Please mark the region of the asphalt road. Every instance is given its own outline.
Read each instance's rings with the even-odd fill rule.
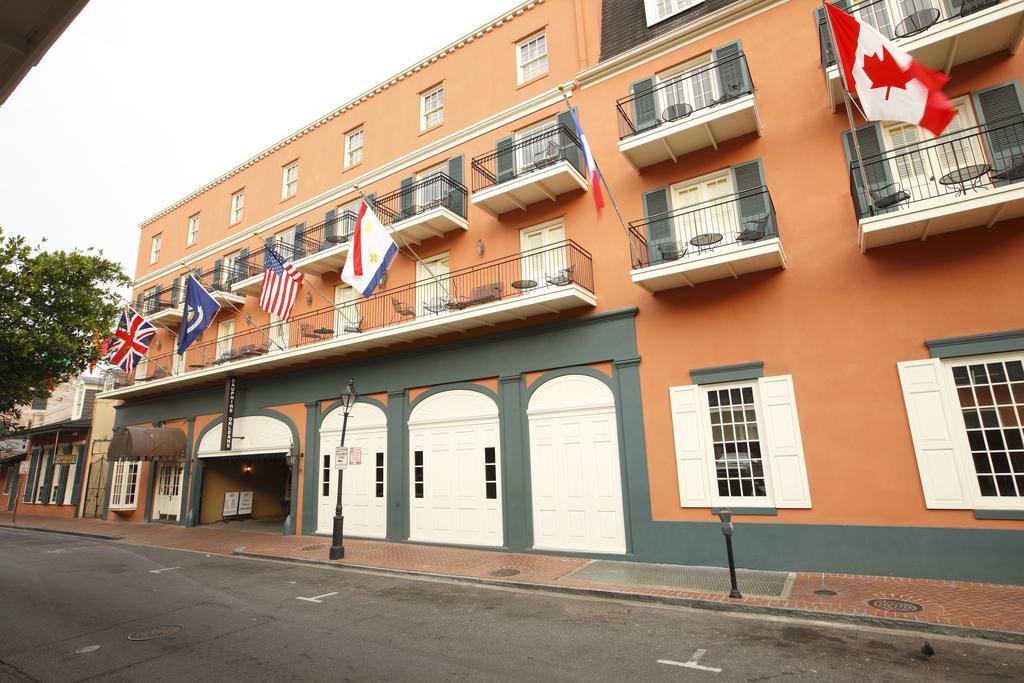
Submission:
[[[1024,680],[1024,647],[929,636],[937,654],[930,663],[919,654],[925,636],[892,631],[583,598],[238,558],[0,529],[0,681],[181,680],[410,680],[650,681],[655,680],[764,681],[783,678],[834,680]],[[129,641],[129,634],[165,625],[182,626],[180,630],[153,640]],[[75,650],[93,645],[100,648],[80,655]]]

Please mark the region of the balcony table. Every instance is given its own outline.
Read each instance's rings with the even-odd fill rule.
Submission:
[[[914,11],[896,26],[894,33],[896,38],[903,38],[915,35],[928,29],[938,21],[941,15],[940,11],[932,6]]]
[[[510,285],[513,288],[522,291],[527,291],[534,288],[538,285],[537,281],[529,279],[520,280],[511,282]]]
[[[313,330],[314,334],[319,335],[334,335],[334,330],[329,328],[321,327]]]
[[[689,243],[698,249],[698,253],[706,251],[711,251],[715,245],[722,241],[723,235],[719,233],[711,232],[700,234],[690,239]]]
[[[953,187],[957,189],[956,196],[966,195],[968,189],[977,190],[982,183],[982,179],[992,170],[990,164],[978,164],[957,168],[942,176],[938,181],[941,185]]]

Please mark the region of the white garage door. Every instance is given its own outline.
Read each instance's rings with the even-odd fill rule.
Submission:
[[[416,406],[409,417],[410,461],[411,539],[416,540],[477,545],[499,546],[503,544],[500,469],[498,408],[491,399],[477,392],[462,390],[452,390],[429,397]]]
[[[343,512],[345,519],[345,536],[379,538],[386,537],[386,487],[387,419],[383,410],[371,404],[356,402],[350,413],[344,445],[362,448],[362,464],[349,466],[343,477]],[[320,430],[320,443],[321,463],[319,474],[317,532],[332,533],[336,502],[338,473],[334,468],[334,449],[340,445],[343,414],[339,407],[325,417]]]
[[[544,549],[621,553],[626,551],[621,479],[614,397],[605,384],[585,375],[567,375],[547,381],[531,397],[528,409],[529,418],[534,547]]]

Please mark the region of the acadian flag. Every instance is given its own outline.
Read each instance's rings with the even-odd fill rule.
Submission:
[[[569,111],[573,119],[577,136],[581,144],[584,156],[584,162],[590,184],[590,190],[593,195],[596,208],[599,214],[604,205],[604,201],[601,186],[601,174],[594,160],[592,152],[587,139],[583,131],[575,110],[570,107]]]
[[[341,279],[355,289],[361,292],[364,297],[370,297],[399,249],[364,198],[360,206],[354,230],[351,249],[341,274]]]

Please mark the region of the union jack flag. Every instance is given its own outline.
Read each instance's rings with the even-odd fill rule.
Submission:
[[[267,242],[265,246],[265,268],[259,304],[260,308],[279,317],[283,322],[288,320],[304,278],[303,274],[294,268],[292,264],[284,260],[273,247],[271,242]]]
[[[130,373],[146,353],[156,333],[157,329],[136,312],[130,309],[122,312],[115,332],[108,342],[109,351],[105,359],[117,366],[126,373]]]

